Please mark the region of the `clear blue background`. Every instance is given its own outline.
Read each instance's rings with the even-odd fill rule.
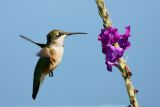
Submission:
[[[0,0],[0,76],[0,106],[9,105],[101,105],[106,104],[121,105],[125,105],[129,104],[127,93],[125,87],[124,82],[119,71],[115,67],[112,73],[107,71],[105,65],[105,60],[104,56],[101,52],[101,45],[96,36],[99,34],[102,27],[102,21],[98,14],[98,10],[94,0]],[[106,4],[113,22],[114,26],[118,27],[121,33],[125,32],[124,25],[131,25],[131,30],[132,36],[130,39],[132,45],[125,55],[125,57],[129,56],[128,63],[133,74],[132,78],[134,86],[140,91],[137,97],[142,107],[155,107],[159,105],[160,87],[159,88],[160,77],[159,79],[160,71],[159,69],[160,65],[160,60],[159,56],[160,54],[159,41],[160,37],[159,28],[160,21],[159,8],[160,0],[106,0]],[[80,31],[87,32],[89,35],[80,35],[69,37],[65,40],[65,52],[63,57],[63,61],[56,70],[52,79],[47,76],[43,84],[40,89],[36,100],[34,102],[31,97],[32,89],[32,81],[34,68],[38,58],[35,54],[40,50],[40,48],[20,38],[18,35],[22,34],[27,36],[36,41],[44,43],[46,42],[46,34],[53,29],[61,29],[65,31]]]

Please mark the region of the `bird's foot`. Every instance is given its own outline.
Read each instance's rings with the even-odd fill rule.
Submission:
[[[49,74],[49,77],[53,77],[53,73],[52,70]]]

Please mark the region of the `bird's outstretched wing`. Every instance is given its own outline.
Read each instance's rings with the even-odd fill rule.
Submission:
[[[19,36],[24,39],[33,43],[41,47],[42,48],[46,46],[45,44],[38,43],[27,37],[22,35]]]
[[[34,73],[33,83],[33,87],[32,98],[35,99],[38,93],[40,85],[41,85],[46,74],[46,72],[48,72],[50,65],[50,60],[47,58],[41,58],[43,57],[39,58],[39,59],[36,66]]]

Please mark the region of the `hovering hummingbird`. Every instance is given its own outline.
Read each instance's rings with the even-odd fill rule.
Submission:
[[[86,34],[88,33],[76,32],[65,32],[61,30],[52,30],[47,36],[47,43],[45,44],[38,43],[34,41],[29,38],[22,35],[19,36],[26,40],[27,40],[37,45],[42,48],[38,53],[37,56],[40,57],[36,65],[34,73],[33,82],[33,87],[32,98],[35,99],[37,95],[39,88],[43,81],[45,76],[46,76],[48,73],[51,78],[53,76],[53,72],[55,69],[60,63],[62,59],[64,48],[63,43],[65,38],[71,35],[80,34]]]

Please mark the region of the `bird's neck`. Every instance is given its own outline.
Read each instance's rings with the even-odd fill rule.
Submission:
[[[64,42],[64,38],[62,37],[60,38],[59,38],[55,40],[50,43],[49,42],[49,46],[52,46],[50,47],[54,46],[63,47]]]

